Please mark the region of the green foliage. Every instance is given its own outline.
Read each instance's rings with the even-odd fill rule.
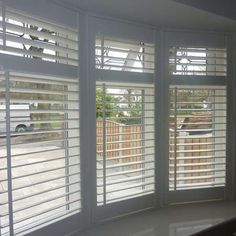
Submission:
[[[110,117],[117,117],[118,113],[118,99],[115,97],[109,94],[106,94],[105,97],[105,114],[107,118]],[[98,118],[102,118],[103,116],[103,108],[104,96],[103,91],[101,88],[97,88],[96,91],[96,117]]]
[[[103,103],[105,98],[105,113],[106,119],[112,120],[116,122],[128,125],[135,124],[140,124],[142,120],[142,102],[140,94],[140,91],[136,91],[132,89],[126,89],[121,92],[122,95],[116,96],[112,94],[106,93],[104,97],[103,91],[101,88],[97,88],[96,91],[96,104],[97,112],[96,114],[97,118],[102,118],[104,114],[103,113]]]
[[[142,97],[140,93],[140,90],[126,89],[124,94],[123,97],[124,100],[127,105],[128,111],[122,116],[126,118],[124,119],[122,119],[121,122],[127,125],[136,124],[141,124],[142,120]]]
[[[205,89],[180,89],[176,90],[177,94],[175,94],[175,89],[170,89],[169,95],[170,103],[169,102],[170,109],[174,109],[175,96],[177,99],[177,108],[177,115],[190,115],[196,112],[191,110],[194,109],[203,109],[203,106],[206,101],[209,101],[209,91]],[[174,113],[174,111],[171,111],[172,116]],[[191,109],[188,112],[187,109]],[[180,110],[183,109],[182,111]]]

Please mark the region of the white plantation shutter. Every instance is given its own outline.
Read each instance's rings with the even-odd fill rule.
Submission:
[[[52,62],[59,63],[74,65],[78,65],[78,32],[74,29],[70,29],[69,27],[57,25],[53,23],[51,23],[22,14],[8,8],[4,8],[2,12],[4,13],[1,18],[0,39],[1,37],[0,46],[0,52],[12,55],[22,56],[30,58],[40,59]]]
[[[173,75],[196,75],[219,76],[226,76],[227,72],[227,63],[226,65],[227,57],[227,53],[226,48],[211,48],[189,47],[178,47],[170,47],[169,52],[169,73]]]
[[[15,73],[1,75],[0,86],[0,137],[0,145],[1,149],[0,156],[0,219],[1,235],[17,235],[25,234],[30,229],[31,231],[73,215],[80,212],[81,206],[80,199],[80,158],[79,135],[79,102],[78,98],[79,90],[77,79],[43,76]]]
[[[167,203],[198,201],[202,201],[214,199],[225,199],[226,179],[228,178],[226,165],[228,156],[227,139],[227,122],[228,118],[227,101],[229,95],[227,89],[228,71],[228,55],[226,38],[223,35],[187,33],[167,33],[166,38],[166,51],[169,65],[167,73],[169,81],[169,89],[165,92],[169,92],[166,112],[169,117],[168,123],[169,147],[165,151],[169,153],[168,168],[168,181],[169,185],[166,191]]]
[[[104,36],[98,36],[96,39],[96,68],[100,69],[109,70],[125,71],[145,73],[154,73],[154,44],[146,43],[142,42],[138,42],[116,38],[112,38]]]
[[[169,188],[171,191],[176,190],[181,190],[201,188],[209,188],[225,186],[226,162],[226,91],[224,87],[209,87],[200,88],[176,87],[170,89],[170,96],[169,141]]]
[[[115,217],[153,207],[156,191],[156,179],[155,175],[156,171],[155,134],[154,114],[155,100],[154,86],[155,56],[156,50],[153,30],[126,24],[98,19],[94,22],[95,30],[95,66],[94,75],[96,79],[96,107],[93,105],[96,110],[96,144],[96,163],[93,162],[94,170],[96,167],[96,175],[94,179],[94,183],[96,187],[94,202],[93,217],[95,221],[99,221]]]
[[[105,205],[154,193],[155,189],[154,148],[154,89],[150,86],[120,86],[103,84],[97,86],[97,205]]]

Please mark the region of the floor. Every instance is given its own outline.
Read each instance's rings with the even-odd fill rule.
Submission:
[[[165,209],[161,209],[149,212],[141,213],[101,225],[89,230],[73,235],[74,236],[187,236],[229,219],[236,217],[236,203],[214,202],[216,203],[208,203],[181,205],[166,207]]]

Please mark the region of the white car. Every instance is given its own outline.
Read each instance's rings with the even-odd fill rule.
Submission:
[[[14,104],[10,105],[10,126],[11,132],[23,132],[28,131],[33,129],[33,125],[31,124],[32,116],[30,112],[30,108],[29,105],[25,104]],[[0,131],[1,133],[5,133],[6,131],[6,106],[4,105],[0,105]]]

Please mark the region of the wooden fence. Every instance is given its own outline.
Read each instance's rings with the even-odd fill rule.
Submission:
[[[178,181],[177,184],[182,183],[186,184],[197,183],[210,182],[214,180],[210,176],[213,176],[213,168],[212,168],[213,156],[211,152],[206,151],[213,148],[213,141],[212,137],[205,135],[194,137],[194,135],[190,135],[187,139],[183,138],[178,138],[177,144],[182,144],[177,146],[176,165],[174,160],[171,160],[176,153],[174,151],[174,145],[170,146],[170,151],[169,155],[170,159],[169,163],[170,165],[170,171],[174,171],[174,167],[177,166],[177,170],[186,171],[191,170],[196,172],[190,173],[178,174],[177,177],[190,177],[191,180]],[[105,132],[106,138],[106,146],[105,150],[106,160],[109,164],[124,163],[139,161],[143,159],[142,153],[144,152],[143,129],[142,125],[126,125],[117,123],[112,121],[106,120],[106,128]],[[103,131],[103,120],[97,119],[97,151],[98,153],[97,158],[102,160],[103,156]],[[198,173],[197,170],[203,169],[212,169],[210,172]],[[140,165],[133,165],[128,168],[133,169],[140,168]],[[199,177],[202,176],[208,176],[209,178],[197,179],[191,178],[192,177]],[[174,144],[173,139],[170,139],[170,144]],[[187,164],[186,166],[180,167],[178,166],[182,164]],[[169,178],[173,178],[173,174],[171,174]],[[114,158],[119,158],[118,160],[114,160]],[[203,158],[206,156],[210,156],[211,157]],[[209,166],[205,164],[209,162]],[[179,158],[185,158],[183,160]]]
[[[182,137],[182,138],[178,136],[176,140],[176,152],[175,148],[173,136],[170,135],[169,162],[170,178],[173,179],[174,177],[174,168],[181,173],[177,173],[176,177],[182,180],[176,181],[176,185],[181,184],[185,185],[192,184],[198,184],[210,182],[214,180],[212,177],[214,174],[214,168],[213,164],[214,160],[214,156],[211,150],[213,150],[213,138],[209,135],[198,135],[195,138],[194,135],[187,135]],[[192,173],[188,173],[189,170]],[[204,171],[209,170],[211,171]]]
[[[106,153],[105,151],[106,159],[111,163],[113,161],[113,163],[125,163],[139,161],[143,159],[141,155],[143,151],[142,136],[143,138],[142,129],[143,129],[141,125],[125,125],[118,123],[112,121],[106,120],[106,128],[105,132],[106,138]],[[103,134],[104,130],[103,127],[103,121],[98,119],[97,122],[97,146],[98,158],[101,159],[103,158]],[[134,169],[138,168],[138,165],[133,165],[129,168]],[[111,159],[119,157],[119,160],[114,160]]]

